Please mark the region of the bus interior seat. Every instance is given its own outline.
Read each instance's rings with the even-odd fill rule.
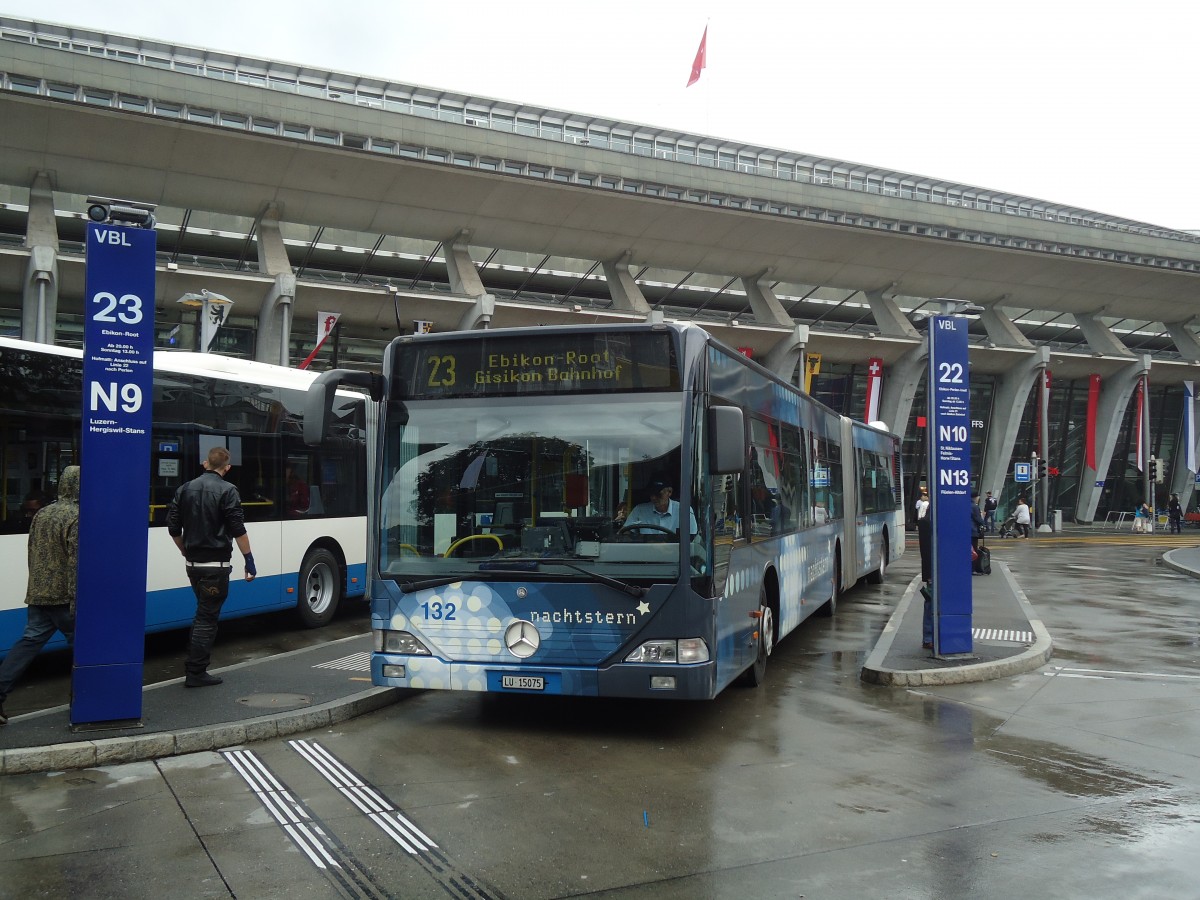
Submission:
[[[569,539],[569,535],[564,522],[560,524],[525,527],[521,533],[521,547],[523,551],[541,553],[562,553],[566,551]]]
[[[326,514],[319,485],[311,485],[309,493],[309,505],[305,515],[313,516]]]
[[[515,508],[515,504],[511,502],[496,502],[491,524],[493,530],[500,528],[509,529],[515,529],[516,525]]]

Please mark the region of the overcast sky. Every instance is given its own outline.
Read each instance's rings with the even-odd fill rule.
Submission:
[[[432,2],[215,0],[199,3],[0,0],[0,13],[147,37],[667,127],[889,168],[1026,195],[1180,229],[1200,230],[1195,44],[1200,31],[1200,4],[1186,1],[1010,0],[1006,3],[858,0],[829,3],[777,0],[755,3],[675,2],[671,0],[539,0]],[[697,85],[685,87],[704,26],[708,25],[708,65]]]

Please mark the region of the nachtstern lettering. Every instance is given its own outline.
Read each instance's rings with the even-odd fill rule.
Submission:
[[[553,611],[531,611],[529,615],[530,621],[556,624],[633,625],[637,624],[637,615],[632,612],[625,613],[619,612],[607,612],[599,610],[590,611],[561,609]]]

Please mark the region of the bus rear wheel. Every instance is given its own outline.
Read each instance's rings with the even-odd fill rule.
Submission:
[[[738,682],[747,687],[759,687],[765,680],[768,658],[774,650],[774,612],[768,601],[765,585],[760,591],[757,650],[755,660],[745,671]]]
[[[886,534],[881,537],[880,552],[880,558],[878,568],[868,574],[867,579],[869,583],[878,585],[885,583],[888,555],[889,557],[889,543]]]
[[[305,557],[298,576],[298,591],[297,614],[304,627],[315,628],[328,624],[335,614],[342,598],[342,585],[338,560],[328,549],[317,548],[310,551]]]
[[[817,615],[824,617],[832,617],[836,614],[837,604],[841,591],[841,570],[840,547],[834,554],[834,569],[832,578],[831,595],[829,599],[817,609]]]

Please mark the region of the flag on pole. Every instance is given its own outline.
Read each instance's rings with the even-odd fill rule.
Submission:
[[[317,315],[317,342],[311,353],[299,364],[298,368],[306,370],[332,332],[340,317],[340,313],[319,311]]]
[[[701,41],[693,62],[691,71],[687,86],[688,88],[699,80],[702,71],[706,66],[706,49],[707,25],[703,33]]]
[[[1194,381],[1184,381],[1185,393],[1183,415],[1184,436],[1185,444],[1185,463],[1188,471],[1197,472],[1196,447],[1195,410],[1195,400]]]
[[[881,358],[869,358],[866,394],[866,405],[864,421],[870,423],[879,420],[879,401],[881,390],[882,366],[883,362]]]
[[[207,291],[201,291],[205,295],[202,302],[201,319],[201,353],[209,353],[217,333],[225,321],[227,312],[232,303],[226,300],[218,300],[209,296]]]

